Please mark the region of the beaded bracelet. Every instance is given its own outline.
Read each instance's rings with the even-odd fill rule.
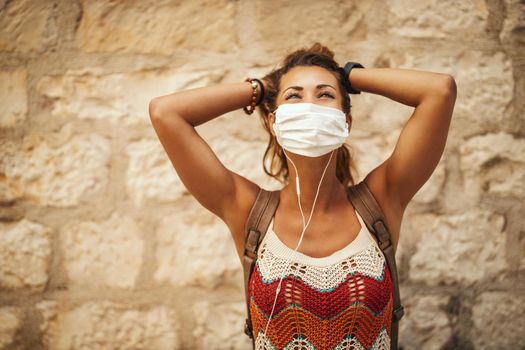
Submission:
[[[247,106],[243,107],[244,112],[248,115],[250,115],[254,112],[256,104],[257,98],[258,93],[257,92],[258,83],[254,80],[248,77],[245,80],[245,82],[250,82],[252,87],[252,93],[251,102],[249,106]]]
[[[259,86],[259,94],[256,102],[256,106],[260,105],[264,99],[265,95],[265,91],[263,83],[259,79],[253,78],[252,80],[257,82]]]

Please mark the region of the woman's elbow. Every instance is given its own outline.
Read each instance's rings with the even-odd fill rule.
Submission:
[[[159,119],[162,114],[161,109],[160,98],[156,97],[157,98],[153,98],[149,103],[149,111],[150,119]]]
[[[443,74],[439,89],[440,94],[452,100],[455,100],[457,95],[457,87],[456,82],[453,76],[448,74]]]

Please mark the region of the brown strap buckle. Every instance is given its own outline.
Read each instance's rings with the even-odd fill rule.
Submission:
[[[378,219],[372,226],[377,234],[379,242],[379,245],[382,250],[384,250],[392,245],[392,242],[389,234],[385,224],[382,220]]]
[[[384,241],[380,241],[379,243],[379,247],[380,245],[381,250],[385,250],[386,249],[392,245],[392,242],[390,238]]]
[[[246,242],[243,254],[255,260],[257,248],[259,242],[260,232],[256,230],[252,229],[250,229],[246,239]]]
[[[403,317],[404,313],[404,308],[401,304],[397,309],[393,310],[392,318],[394,322],[396,322],[400,320]]]
[[[245,322],[244,333],[249,336],[250,340],[251,339],[253,338],[252,331],[251,323],[250,323],[248,318],[246,318]]]

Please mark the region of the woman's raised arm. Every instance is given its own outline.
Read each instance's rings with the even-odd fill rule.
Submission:
[[[349,78],[353,87],[362,91],[382,95],[400,103],[415,107],[414,112],[404,126],[391,156],[381,164],[378,172],[382,176],[388,196],[391,200],[396,201],[400,208],[404,208],[415,194],[429,178],[439,162],[444,150],[457,93],[455,81],[451,75],[407,69],[383,68],[358,69],[350,70]]]
[[[249,82],[222,84],[177,92],[167,95],[154,98],[149,105],[149,112],[151,121],[160,141],[179,177],[187,189],[201,204],[228,224],[230,220],[227,216],[233,212],[240,214],[235,206],[238,202],[238,196],[239,188],[249,189],[256,194],[258,185],[231,171],[223,165],[210,147],[196,131],[195,127],[223,114],[249,105],[252,94],[252,87]],[[233,237],[237,245],[242,244],[242,237]]]

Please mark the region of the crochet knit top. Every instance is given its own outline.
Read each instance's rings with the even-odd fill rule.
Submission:
[[[287,265],[294,251],[283,243],[273,230],[273,219],[259,248],[258,255],[248,286],[250,311],[256,350],[284,349],[288,350],[301,349],[315,350],[370,349],[390,349],[391,323],[393,304],[393,286],[388,265],[372,233],[369,232],[360,215],[354,210],[362,227],[356,238],[347,246],[326,257],[314,258],[297,251],[293,260]],[[273,307],[277,286],[285,271],[289,271],[283,279],[273,314],[265,336],[264,333]]]

